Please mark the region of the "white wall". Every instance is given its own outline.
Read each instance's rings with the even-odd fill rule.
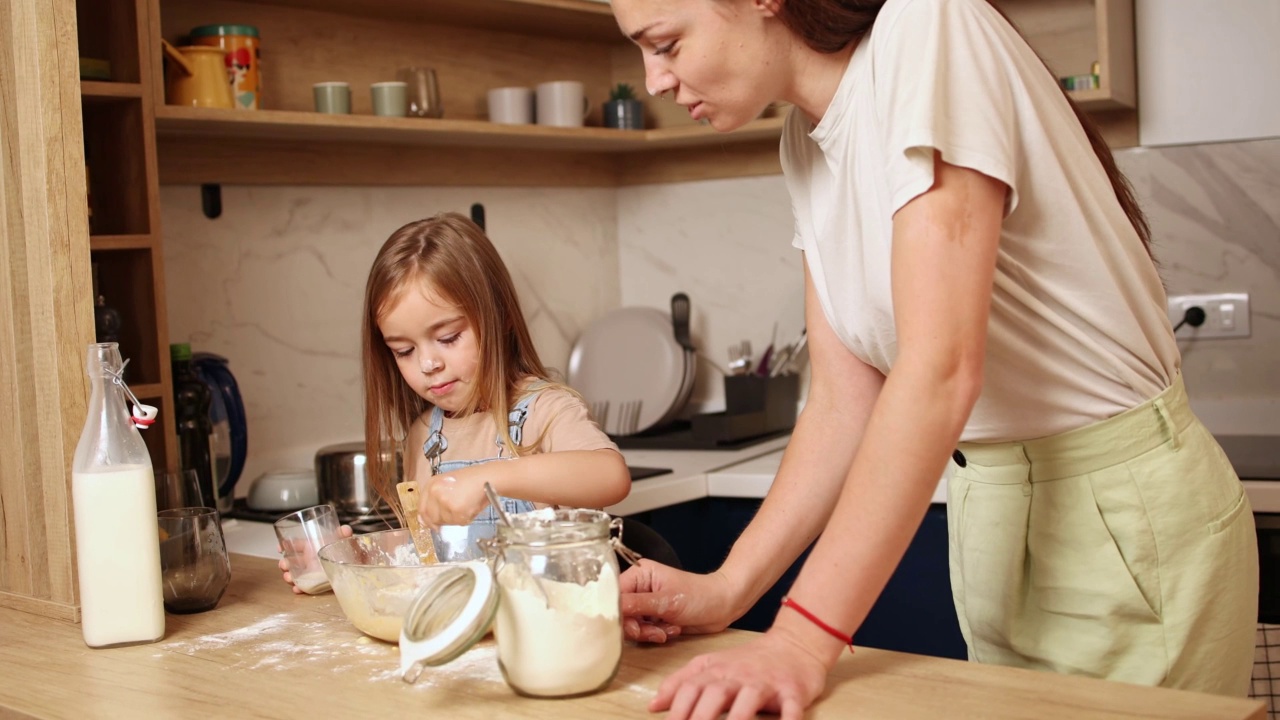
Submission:
[[[1139,97],[1140,144],[1150,146],[1280,137],[1280,3],[1275,0],[1135,0]]]

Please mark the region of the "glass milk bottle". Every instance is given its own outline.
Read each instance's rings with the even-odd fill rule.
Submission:
[[[125,403],[125,386],[120,379],[123,364],[116,342],[88,345],[87,368],[91,389],[86,422],[75,451],[72,472],[72,490],[83,639],[89,647],[109,647],[154,642],[164,636],[165,620],[163,611],[156,498],[151,459]]]

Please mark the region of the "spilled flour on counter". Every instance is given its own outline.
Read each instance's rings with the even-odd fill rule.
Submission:
[[[364,635],[344,617],[307,613],[307,620],[300,620],[297,613],[277,613],[248,626],[225,632],[184,639],[175,638],[157,644],[154,658],[174,653],[210,662],[225,668],[286,674],[290,672],[330,672],[353,678],[367,678],[369,682],[392,684],[406,688],[455,687],[461,682],[506,687],[497,664],[496,646],[490,637],[449,664],[425,670],[413,687],[400,679],[398,646]]]
[[[441,666],[424,668],[412,687],[423,688],[458,687],[462,682],[493,683],[506,687],[498,666],[497,647],[492,639],[487,639],[468,650],[462,655],[451,662]],[[395,682],[410,687],[401,680],[397,657],[397,665],[369,679],[375,682]]]

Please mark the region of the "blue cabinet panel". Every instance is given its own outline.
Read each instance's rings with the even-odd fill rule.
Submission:
[[[855,638],[857,645],[962,659],[968,655],[959,629],[950,590],[947,556],[946,506],[936,505],[929,509],[908,551]],[[714,571],[720,566],[733,544],[759,508],[761,500],[730,498],[707,498],[634,515],[668,539],[688,571],[703,573]],[[782,600],[808,555],[807,549],[750,611],[732,625],[736,628],[763,631],[771,625]]]

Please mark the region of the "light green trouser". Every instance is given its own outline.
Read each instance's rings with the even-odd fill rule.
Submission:
[[[1110,419],[1052,437],[1016,443],[959,445],[968,466],[953,464],[948,507],[951,582],[960,625],[971,660],[1230,695],[1245,695],[1249,689],[1257,619],[1258,561],[1253,517],[1243,488],[1215,440],[1191,412],[1180,376],[1172,387],[1150,401]]]

